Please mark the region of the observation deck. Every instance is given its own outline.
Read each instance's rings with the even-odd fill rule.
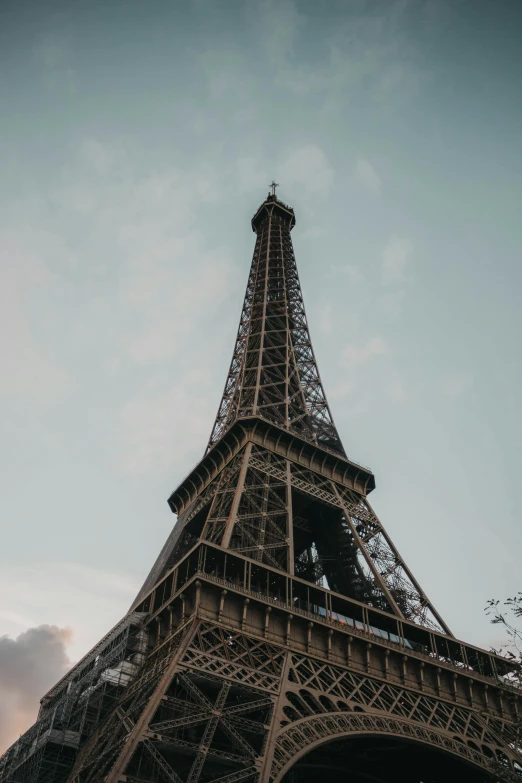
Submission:
[[[276,215],[288,222],[288,231],[294,227],[296,222],[294,210],[290,207],[278,199],[275,195],[269,194],[257,211],[251,221],[253,232],[257,233],[259,228],[262,224],[269,216]]]

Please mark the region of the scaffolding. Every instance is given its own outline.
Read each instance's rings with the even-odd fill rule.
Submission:
[[[147,634],[142,622],[146,614],[141,612],[132,612],[116,625],[68,674],[43,697],[37,722],[15,742],[0,758],[0,779],[6,783],[65,783],[73,766],[78,750],[90,736],[94,729],[113,708],[121,695],[135,677],[145,658],[147,643]]]

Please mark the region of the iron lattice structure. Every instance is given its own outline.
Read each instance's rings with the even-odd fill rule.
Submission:
[[[38,722],[0,758],[1,783],[161,783],[309,782],[324,774],[332,780],[388,782],[451,780],[487,781],[516,779],[520,766],[520,691],[510,684],[510,664],[505,659],[455,639],[403,560],[367,500],[376,483],[370,470],[347,459],[326,400],[311,343],[290,235],[295,222],[294,211],[275,197],[275,187],[252,219],[256,243],[232,361],[210,441],[202,459],[168,500],[178,520],[127,616],[42,699]]]
[[[323,389],[309,333],[290,233],[295,223],[294,211],[270,195],[253,218],[252,225],[257,237],[237,338],[223,396],[209,443],[209,450],[239,417],[260,416],[317,444],[328,447],[345,456]]]

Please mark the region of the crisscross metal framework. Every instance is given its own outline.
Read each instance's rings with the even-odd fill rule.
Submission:
[[[344,450],[334,424],[321,381],[310,337],[290,232],[295,223],[294,211],[270,194],[251,222],[257,237],[236,342],[223,396],[209,442],[209,450],[237,418],[253,415],[261,416],[310,440],[344,454]]]
[[[464,768],[473,783],[494,783],[499,768],[512,781],[522,772],[521,693],[506,680],[511,668],[504,659],[456,640],[401,557],[367,499],[375,484],[372,472],[347,459],[328,406],[313,353],[290,235],[295,219],[293,211],[276,198],[275,184],[251,222],[257,237],[236,343],[223,397],[205,455],[168,500],[179,519],[126,617],[44,697],[37,722],[0,759],[0,783],[284,783],[300,783],[302,757],[332,740],[351,743],[354,737],[390,738],[399,743],[413,743],[452,759],[455,780]],[[345,761],[341,747],[331,768]],[[345,772],[358,781],[357,770],[347,765]]]

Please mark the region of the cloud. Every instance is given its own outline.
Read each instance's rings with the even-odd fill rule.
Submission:
[[[255,157],[242,157],[238,159],[236,164],[237,172],[237,185],[239,193],[247,193],[251,192],[262,193],[264,188],[268,189],[268,184],[270,179],[265,169]]]
[[[58,43],[57,41],[47,40],[36,48],[35,52],[38,60],[45,69],[54,69],[62,65],[67,57],[67,51],[63,43]]]
[[[76,156],[68,161],[56,183],[32,202],[15,205],[12,235],[0,237],[2,260],[0,271],[0,347],[4,350],[0,393],[18,398],[25,396],[39,404],[41,399],[60,400],[69,389],[79,392],[108,378],[118,390],[113,410],[100,410],[96,393],[87,402],[87,419],[111,421],[121,442],[114,450],[132,448],[121,457],[126,471],[145,471],[161,457],[172,456],[172,448],[144,418],[149,410],[166,438],[177,438],[172,423],[181,431],[190,424],[190,433],[199,432],[199,417],[188,370],[201,340],[212,357],[219,337],[214,327],[217,317],[235,324],[239,309],[229,316],[225,303],[236,291],[235,259],[212,238],[212,246],[206,246],[199,222],[219,194],[217,175],[212,166],[196,166],[188,177],[183,167],[166,167],[160,171],[142,170],[130,142],[87,137],[77,145]],[[144,365],[149,377],[157,380],[169,372],[165,365],[176,355],[183,355],[182,370],[175,366],[175,387],[161,393],[151,387],[144,388]],[[216,394],[209,409],[204,409],[206,433],[202,439],[202,451],[219,401]],[[76,374],[72,379],[53,354],[56,346]],[[112,403],[104,398],[100,405],[109,409]],[[131,385],[121,387],[124,375]]]
[[[71,664],[66,651],[72,636],[71,630],[50,625],[41,625],[22,632],[14,639],[4,636],[0,637],[0,752],[11,744],[36,718],[41,697],[67,672]]]
[[[106,175],[117,168],[128,165],[127,156],[123,145],[111,145],[103,144],[99,139],[93,138],[86,138],[80,144],[79,154],[86,167],[91,170],[100,175]]]
[[[306,16],[300,12],[293,0],[264,0],[250,4],[250,9],[254,24],[259,33],[259,38],[267,66],[272,69],[275,84],[283,89],[298,95],[305,95],[324,86],[326,74],[323,69],[309,64],[303,59],[296,56],[295,45],[308,22]]]
[[[70,50],[65,40],[46,39],[34,49],[34,55],[41,69],[41,77],[46,87],[52,90],[57,90],[73,95],[77,93],[76,74],[69,61],[70,57]]]
[[[244,0],[242,7],[243,20],[253,35],[248,53],[228,37],[223,43],[195,50],[192,55],[204,73],[211,98],[215,101],[233,101],[234,107],[248,105],[249,111],[254,105],[253,97],[259,90],[260,77],[255,68],[256,63],[263,62],[263,75],[275,88],[299,97],[314,94],[322,98],[322,105],[317,106],[320,113],[339,113],[352,101],[358,88],[363,87],[366,99],[394,108],[417,92],[423,77],[421,53],[417,42],[413,42],[408,33],[409,4],[401,0],[389,0],[376,10],[368,11],[364,0],[352,3],[353,7],[344,15],[334,14],[335,24],[329,27],[324,43],[310,50],[309,39],[317,40],[317,18],[302,8],[303,4],[288,0]],[[236,116],[235,107],[228,111],[229,126]]]
[[[331,264],[328,270],[331,277],[337,277],[342,274],[353,280],[359,281],[364,279],[363,275],[359,267],[355,265],[347,263],[341,264]]]
[[[69,389],[71,380],[65,368],[61,367],[46,348],[31,319],[34,300],[43,294],[52,299],[55,289],[56,278],[38,255],[37,250],[32,245],[40,239],[36,230],[30,237],[23,233],[17,237],[7,234],[0,235],[0,353],[2,357],[2,370],[0,378],[0,395],[17,398],[30,398],[34,403],[43,404],[61,399]]]
[[[201,321],[219,310],[230,292],[233,267],[230,259],[217,253],[208,253],[201,248],[196,233],[182,238],[173,238],[163,247],[161,257],[141,268],[131,268],[122,283],[121,293],[124,301],[140,318],[143,325],[127,342],[127,354],[136,364],[158,363],[171,358],[177,353],[184,340]]]
[[[296,35],[302,25],[303,19],[292,0],[265,0],[255,4],[257,19],[264,51],[269,63],[278,68],[284,67],[289,59],[293,54],[294,43]]]
[[[227,47],[214,47],[195,53],[195,59],[205,74],[207,81],[209,94],[212,101],[222,101],[232,97],[235,105],[240,105],[251,100],[252,92],[252,78],[241,50],[228,42]]]
[[[353,383],[347,380],[345,381],[341,381],[330,388],[327,394],[329,400],[334,400],[343,399],[346,395],[352,391],[353,387]]]
[[[353,8],[342,18],[336,19],[335,28],[329,31],[328,44],[312,62],[301,46],[303,39],[314,36],[316,20],[313,15],[301,13],[291,0],[276,2],[270,0],[263,3],[251,3],[267,65],[272,70],[276,85],[298,96],[307,95],[313,92],[325,95],[327,103],[334,111],[345,105],[357,87],[364,84],[364,90],[369,99],[385,104],[391,102],[395,104],[414,94],[418,89],[422,74],[419,64],[419,48],[407,34],[404,19],[409,10],[408,4],[401,0],[388,0],[378,11],[366,12],[366,3],[353,3]]]
[[[404,377],[396,371],[392,372],[386,383],[386,390],[390,400],[394,403],[400,404],[413,399],[418,395],[422,387],[422,382],[412,382],[412,379]]]
[[[323,334],[328,334],[332,332],[333,327],[332,304],[328,304],[319,309],[319,331]]]
[[[124,615],[137,592],[139,587],[138,580],[119,570],[88,567],[80,563],[49,562],[35,565],[3,565],[0,575],[0,595],[10,595],[9,609],[0,608],[0,634],[16,635],[42,623],[70,628],[73,634],[66,639],[69,657],[77,661]]]
[[[300,233],[301,240],[314,240],[324,236],[328,233],[325,228],[317,225],[310,225],[309,227],[301,230]]]
[[[463,374],[458,374],[445,378],[442,383],[442,392],[447,396],[455,398],[459,397],[468,389],[473,385],[473,376],[469,373],[461,373]]]
[[[399,282],[403,282],[406,280],[405,273],[407,263],[414,250],[413,244],[409,238],[403,238],[396,236],[392,236],[389,240],[383,252],[382,265],[382,283],[386,285]]]
[[[358,158],[356,162],[355,171],[355,175],[357,182],[367,189],[376,193],[380,193],[382,182],[373,165],[367,160],[363,158]]]
[[[79,563],[52,562],[26,566],[4,564],[0,572],[0,595],[10,595],[9,608],[0,607],[0,747],[0,752],[33,724],[36,717],[40,699],[66,672],[74,662],[80,659],[127,611],[139,588],[138,580],[123,572],[89,567]]]
[[[388,353],[388,347],[384,341],[378,335],[370,340],[363,346],[349,345],[344,348],[341,355],[341,363],[346,366],[366,364],[374,358]]]
[[[309,193],[317,193],[325,197],[330,190],[334,179],[334,171],[324,151],[315,144],[305,144],[293,150],[287,155],[280,158],[272,168],[277,172],[267,170],[265,163],[253,156],[240,157],[236,163],[236,179],[239,192],[244,193],[256,193],[259,199],[259,194],[268,189],[269,181],[275,176],[283,191],[288,190],[294,185],[299,189],[303,188]],[[305,235],[311,238],[320,236],[324,233],[324,229],[312,226],[305,230]]]
[[[300,147],[291,152],[279,167],[278,176],[285,188],[292,185],[303,187],[309,192],[313,192],[325,196],[330,191],[334,178],[334,172],[323,150],[315,144],[308,144]]]
[[[194,460],[202,455],[210,433],[210,427],[217,410],[217,400],[210,402],[207,395],[198,393],[198,389],[207,390],[210,378],[204,371],[196,370],[180,377],[168,391],[155,393],[149,392],[123,406],[118,417],[120,435],[122,442],[122,465],[125,472],[139,474],[154,472],[173,462],[174,449],[176,462],[186,462],[191,455]]]
[[[118,369],[113,357],[140,365],[164,362],[176,354],[184,337],[191,332],[196,324],[213,317],[230,291],[233,266],[229,257],[218,248],[207,249],[202,244],[197,218],[205,204],[214,202],[219,195],[216,171],[211,167],[196,167],[188,177],[182,168],[171,167],[158,172],[140,170],[132,150],[118,140],[110,144],[91,136],[80,143],[76,163],[72,165],[60,188],[53,193],[52,200],[73,226],[76,222],[90,234],[80,262],[85,274],[93,274],[97,262],[101,276],[109,282],[98,302],[87,300],[81,315],[81,323],[90,325],[87,339],[98,341],[102,366],[112,372]],[[95,305],[99,305],[99,312],[89,312]],[[79,313],[74,312],[80,326]]]

